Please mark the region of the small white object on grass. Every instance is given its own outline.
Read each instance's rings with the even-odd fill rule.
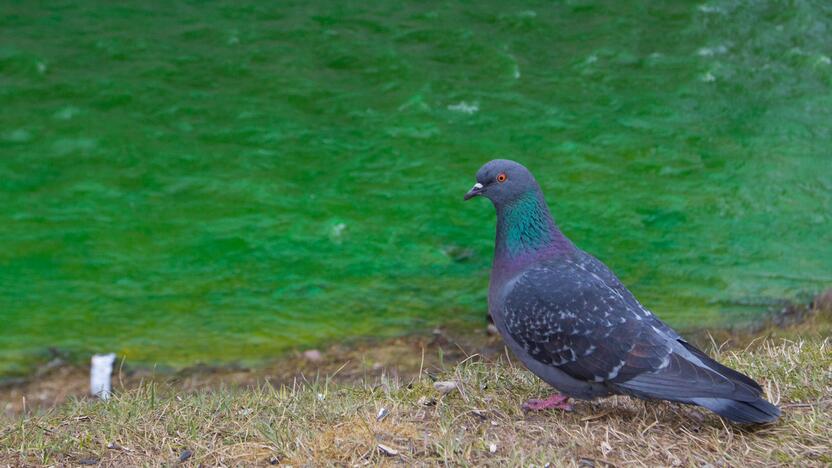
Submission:
[[[458,382],[454,381],[438,381],[434,383],[434,388],[440,393],[444,395],[450,393],[458,387]]]
[[[389,413],[389,409],[383,407],[381,408],[380,408],[377,414],[376,421],[380,421],[384,419]]]
[[[377,444],[377,447],[381,453],[387,456],[394,457],[392,456],[397,456],[399,452],[391,447],[387,446],[383,444]]]
[[[305,359],[309,360],[311,362],[320,362],[323,358],[322,354],[319,350],[315,349],[310,349],[312,350],[308,350],[304,351],[303,355]]]
[[[116,357],[115,353],[97,354],[92,356],[91,361],[90,388],[91,394],[105,400],[108,399],[111,393],[111,382],[112,370]]]

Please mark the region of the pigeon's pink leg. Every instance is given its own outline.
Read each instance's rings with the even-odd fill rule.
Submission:
[[[567,402],[570,397],[558,394],[554,394],[545,399],[531,399],[524,403],[521,408],[527,411],[538,411],[553,408],[569,412],[573,410],[573,406]]]

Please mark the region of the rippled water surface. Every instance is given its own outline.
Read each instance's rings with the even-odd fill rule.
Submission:
[[[561,227],[574,241],[609,264],[647,305],[675,326],[719,326],[753,319],[781,299],[795,299],[832,285],[832,9],[826,1],[684,2],[558,1],[514,5],[501,1],[455,2],[150,2],[3,2],[0,28],[0,374],[22,373],[54,347],[77,354],[115,350],[133,363],[183,365],[199,361],[253,361],[297,347],[320,346],[349,337],[397,334],[451,320],[482,322],[493,238],[494,210],[483,200],[461,203],[479,165],[497,155],[520,160],[536,172]]]

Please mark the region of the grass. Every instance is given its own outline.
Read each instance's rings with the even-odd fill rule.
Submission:
[[[709,341],[711,355],[760,381],[772,401],[782,406],[783,416],[774,424],[752,428],[729,425],[715,415],[695,407],[617,397],[577,403],[574,412],[523,413],[521,402],[548,394],[551,389],[505,354],[498,338],[467,335],[470,342],[450,341],[440,332],[427,340],[406,338],[349,348],[336,345],[322,354],[327,358],[313,364],[299,354],[258,370],[242,368],[200,368],[161,377],[141,372],[119,372],[115,380],[117,391],[109,402],[83,397],[87,370],[76,366],[57,367],[22,384],[0,390],[6,410],[0,414],[0,465],[92,465],[115,466],[167,465],[409,465],[608,466],[769,466],[773,465],[832,466],[832,291],[817,297],[812,307],[793,308],[753,333],[722,334]],[[445,395],[435,387],[436,381],[455,382],[457,387]],[[478,349],[470,356],[464,349]]]
[[[99,464],[113,466],[175,464],[206,465],[262,465],[273,464],[314,465],[420,464],[542,466],[673,465],[690,466],[795,464],[824,466],[832,462],[832,342],[829,338],[792,339],[772,338],[758,340],[747,349],[722,350],[718,358],[761,381],[772,400],[783,406],[783,417],[776,424],[750,429],[727,425],[715,416],[692,407],[614,397],[593,402],[579,402],[572,413],[554,412],[524,413],[519,406],[526,399],[548,394],[544,383],[503,355],[489,360],[475,356],[430,376],[423,372],[410,379],[381,376],[363,381],[341,382],[325,377],[276,386],[266,383],[253,387],[225,387],[182,393],[177,387],[151,382],[117,394],[108,402],[79,398],[55,407],[0,419],[0,464],[25,465]],[[458,388],[443,396],[434,387],[433,379],[458,382]],[[387,417],[377,417],[384,407]]]

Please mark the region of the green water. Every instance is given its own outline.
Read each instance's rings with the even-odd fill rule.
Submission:
[[[399,334],[448,321],[482,323],[493,237],[494,211],[484,200],[461,202],[480,164],[496,156],[518,159],[534,170],[566,235],[610,265],[646,304],[675,326],[720,326],[754,319],[780,300],[798,298],[832,285],[832,7],[825,1],[624,2],[620,1],[508,2],[213,2],[34,2],[5,0],[0,9],[0,374],[23,373],[55,347],[82,356],[93,351],[116,351],[135,364],[187,365],[199,361],[254,361],[299,347],[321,346],[352,337]]]

